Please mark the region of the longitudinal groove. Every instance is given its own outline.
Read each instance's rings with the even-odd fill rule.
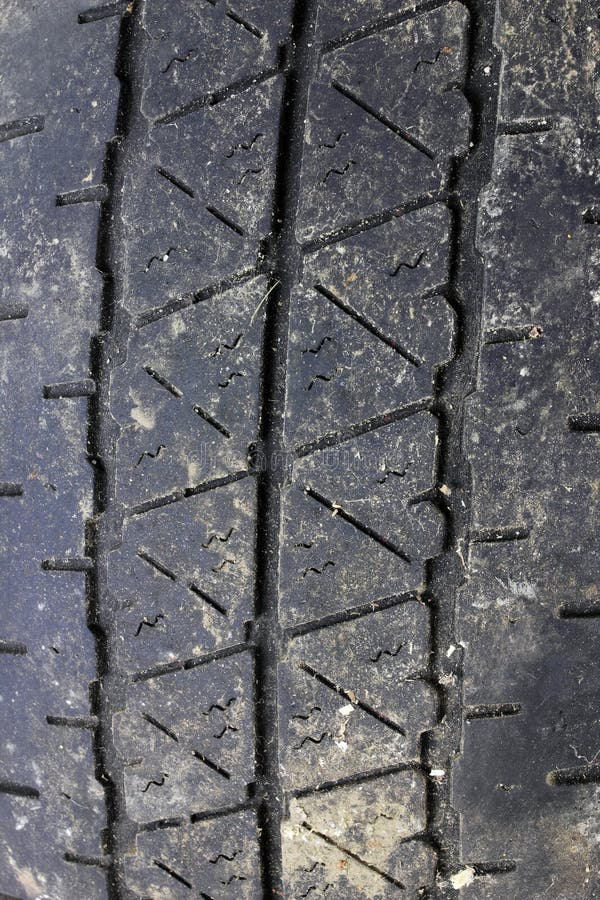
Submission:
[[[438,687],[440,702],[440,721],[436,728],[423,736],[423,762],[428,771],[449,771],[460,748],[463,723],[462,696],[462,654],[451,649],[459,645],[456,633],[456,606],[458,592],[466,577],[470,531],[472,481],[470,466],[464,453],[463,438],[466,399],[476,388],[479,355],[483,339],[481,326],[484,266],[475,244],[477,221],[478,198],[491,176],[497,116],[500,58],[493,42],[495,0],[470,0],[467,4],[470,13],[468,66],[464,92],[471,106],[473,119],[471,152],[453,164],[450,182],[449,204],[453,217],[451,237],[451,264],[447,297],[456,314],[457,332],[454,358],[437,374],[435,410],[440,420],[437,468],[439,485],[446,485],[450,490],[446,497],[447,532],[445,549],[427,566],[427,596],[432,610],[432,675]],[[428,831],[438,848],[438,879],[431,895],[439,898],[457,896],[447,879],[461,868],[458,816],[451,805],[450,778],[430,778],[428,802]]]
[[[122,767],[113,740],[113,718],[126,684],[124,676],[116,669],[113,651],[118,639],[107,574],[110,553],[120,542],[121,519],[113,501],[115,494],[115,452],[118,428],[110,413],[109,393],[111,370],[122,361],[127,343],[129,320],[121,311],[125,291],[122,248],[125,241],[122,207],[126,175],[131,159],[139,155],[146,131],[146,122],[141,112],[142,78],[147,37],[141,22],[145,0],[138,1],[128,6],[122,19],[116,71],[121,83],[114,140],[107,145],[104,179],[106,198],[102,201],[96,264],[104,276],[103,298],[100,316],[100,332],[93,344],[91,370],[97,389],[89,404],[89,447],[94,466],[94,491],[93,528],[89,543],[94,567],[89,577],[90,593],[90,616],[96,626],[99,688],[96,692],[92,711],[99,721],[95,733],[95,752],[99,777],[105,785],[107,802],[107,839],[109,896],[115,900],[127,895],[124,879],[123,862],[126,848],[132,846],[135,830],[127,815]]]
[[[300,273],[302,253],[296,237],[296,224],[300,195],[300,177],[309,86],[317,62],[318,50],[315,40],[317,0],[295,0],[290,45],[290,57],[282,99],[272,232],[275,265],[266,311],[262,392],[263,416],[260,435],[267,465],[259,477],[258,498],[256,618],[256,673],[257,789],[264,897],[283,897],[281,829],[283,795],[279,769],[278,698],[278,662],[282,649],[283,638],[278,612],[279,568],[279,541],[283,471],[273,463],[284,454],[285,376],[291,295]]]

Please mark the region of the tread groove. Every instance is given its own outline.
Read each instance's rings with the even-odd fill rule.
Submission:
[[[332,81],[332,88],[378,121],[395,134],[400,137],[414,149],[418,151],[432,161],[435,159],[435,153],[418,139],[405,129],[367,103],[351,90],[337,81]]]
[[[36,116],[32,116],[6,123],[0,124],[0,142],[10,141],[19,137],[43,131],[45,124],[45,118],[42,114]]]
[[[144,140],[146,125],[141,109],[143,75],[148,37],[142,24],[145,0],[122,5],[118,3],[98,8],[105,14],[78,21],[82,24],[122,12],[115,70],[120,80],[120,87],[114,138],[105,146],[104,179],[99,196],[86,198],[102,200],[95,264],[103,276],[103,291],[100,312],[100,332],[93,342],[90,370],[97,389],[88,402],[88,442],[94,466],[92,530],[89,539],[93,567],[88,576],[90,614],[95,624],[97,656],[97,689],[93,694],[92,711],[99,721],[94,733],[94,748],[98,777],[104,787],[107,813],[106,846],[109,862],[107,873],[109,899],[117,900],[127,895],[124,868],[126,849],[134,840],[135,828],[127,813],[122,762],[116,747],[112,724],[127,679],[117,670],[114,651],[120,638],[114,614],[114,601],[108,586],[109,554],[120,538],[123,517],[115,503],[115,464],[117,429],[110,412],[110,383],[112,370],[120,360],[128,339],[129,317],[123,314],[124,277],[121,249],[125,240],[122,208],[126,175],[131,160]]]
[[[445,728],[435,729],[423,735],[423,766],[430,772],[451,772],[454,760],[460,752],[464,719],[462,704],[462,653],[453,652],[459,644],[456,621],[459,591],[465,581],[468,561],[463,555],[463,547],[468,547],[471,534],[472,473],[464,452],[464,418],[467,399],[477,388],[477,369],[483,340],[482,321],[484,266],[476,245],[478,200],[491,177],[499,99],[500,57],[494,43],[496,8],[495,0],[477,0],[467,3],[469,13],[467,62],[463,92],[471,107],[473,117],[470,150],[466,155],[452,164],[447,202],[452,215],[450,251],[450,272],[446,298],[456,314],[456,338],[453,358],[437,374],[435,382],[435,409],[440,421],[437,461],[437,486],[452,485],[452,491],[443,499],[447,524],[446,547],[428,564],[425,595],[430,602],[432,619],[431,635],[432,645],[431,675],[440,699],[439,717]],[[437,847],[438,877],[446,878],[462,869],[459,816],[452,807],[450,778],[438,779],[431,774],[427,802],[427,831]]]
[[[331,291],[320,284],[314,284],[314,290],[331,302],[338,308],[357,322],[372,334],[414,366],[419,367],[423,364],[422,360],[395,340],[391,338],[384,333],[373,323]]]
[[[308,822],[302,822],[302,827],[319,837],[320,839],[329,844],[361,865],[377,874],[386,881],[401,890],[405,890],[405,885],[400,881],[383,870],[361,858],[360,856],[344,847],[329,836],[319,831],[312,828]]]
[[[275,77],[281,70],[281,65],[269,67],[262,71],[243,78],[211,93],[206,94],[167,113],[157,118],[153,124],[157,125],[168,125],[207,106],[213,106],[246,91],[250,88],[263,83]]]
[[[305,491],[307,495],[342,519],[386,549],[400,558],[406,563],[409,564],[413,561],[409,555],[395,544],[371,528],[367,526],[345,510],[309,486],[305,486]]]
[[[296,237],[296,224],[300,201],[300,176],[310,81],[318,60],[318,48],[315,38],[317,0],[295,0],[280,114],[272,223],[274,270],[267,293],[261,395],[262,416],[260,435],[266,465],[258,475],[255,635],[256,792],[261,833],[260,849],[264,896],[284,896],[281,835],[283,804],[279,750],[278,663],[283,647],[283,636],[279,620],[279,543],[284,473],[274,460],[284,458],[285,379],[280,376],[286,369],[291,296],[300,271],[302,252]]]
[[[352,693],[340,687],[306,663],[301,663],[300,668],[316,680],[345,699],[350,701],[356,707],[384,724],[392,730],[404,736],[406,735],[406,729],[370,705],[363,702],[357,699],[353,699]]]

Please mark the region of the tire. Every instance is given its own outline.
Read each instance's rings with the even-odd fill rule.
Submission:
[[[591,1],[317,0],[117,0],[85,9],[80,0],[3,1],[0,22],[4,55],[0,125],[2,228],[0,530],[5,611],[0,626],[0,897],[57,900],[115,898],[428,898],[584,900],[600,897],[598,834],[599,553],[597,532],[600,413],[597,68],[600,20]]]

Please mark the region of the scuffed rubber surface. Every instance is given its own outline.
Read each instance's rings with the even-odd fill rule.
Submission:
[[[0,544],[3,611],[0,628],[0,896],[52,900],[111,898],[428,898],[592,900],[598,892],[598,584],[597,495],[599,408],[598,103],[593,90],[600,24],[592,3],[366,0],[237,0],[143,0],[86,5],[67,0],[24,5],[4,0],[0,27],[5,58],[0,79],[0,190],[2,197]]]
[[[513,858],[515,870],[491,879],[478,879],[463,893],[468,898],[541,897],[595,897],[600,888],[598,847],[592,835],[598,834],[598,645],[600,556],[598,543],[596,481],[600,462],[598,392],[600,378],[598,226],[587,221],[598,196],[598,102],[593,93],[599,29],[596,9],[586,4],[528,4],[527,12],[502,2],[495,37],[504,62],[499,97],[499,131],[490,182],[482,196],[477,244],[486,266],[478,389],[467,403],[465,447],[473,472],[471,575],[458,597],[459,638],[465,645],[464,696],[466,708],[483,704],[517,704],[517,714],[467,720],[455,780],[454,803],[462,818],[462,853],[467,860]]]

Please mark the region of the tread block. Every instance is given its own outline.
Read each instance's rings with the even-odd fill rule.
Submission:
[[[453,326],[453,312],[441,295],[449,276],[449,233],[451,222],[450,212],[444,204],[436,203],[419,210],[396,217],[364,232],[345,239],[306,257],[304,265],[304,279],[320,285],[373,324],[385,335],[403,345],[428,366],[444,363],[450,354]]]
[[[89,684],[96,675],[94,636],[88,627],[88,603],[85,578],[81,573],[42,571],[42,560],[85,556],[85,523],[92,513],[92,471],[87,458],[87,398],[43,399],[43,386],[83,381],[89,377],[90,336],[96,332],[103,280],[95,265],[99,211],[95,204],[56,207],[56,196],[102,182],[106,142],[114,131],[119,85],[114,72],[119,24],[114,18],[82,31],[77,21],[78,6],[72,1],[11,7],[0,23],[0,37],[6,69],[3,74],[3,123],[13,123],[11,139],[0,143],[0,189],[3,211],[3,251],[0,263],[0,369],[2,373],[0,481],[22,484],[20,498],[3,499],[0,594],[7,603],[0,638],[24,649],[19,655],[2,653],[0,660],[0,782],[18,792],[0,793],[0,891],[14,897],[107,897],[106,870],[66,861],[65,852],[97,858],[104,855],[100,834],[107,823],[103,786],[97,781],[91,731],[49,725],[46,716],[90,716]],[[18,793],[20,785],[39,794]]]
[[[123,213],[127,238],[127,306],[134,312],[154,307],[172,298],[204,289],[221,279],[255,267],[262,239],[270,232],[281,87],[281,79],[273,78],[223,102],[207,106],[174,123],[157,126],[151,131],[140,163],[129,171],[125,188]]]
[[[197,3],[175,3],[164,0],[148,5],[145,16],[145,27],[152,41],[146,69],[146,89],[143,102],[144,112],[151,118],[192,103],[199,98],[227,88],[231,84],[250,77],[278,64],[278,45],[286,39],[289,29],[289,0],[274,0],[266,11],[262,4],[246,0],[235,3],[233,8],[224,3],[207,0]]]
[[[462,859],[475,873],[464,896],[489,899],[510,896],[594,897],[596,891],[598,814],[595,760],[599,731],[589,712],[597,703],[592,695],[597,684],[598,637],[596,616],[569,618],[566,609],[594,610],[599,568],[594,482],[600,459],[595,432],[574,430],[571,423],[592,413],[598,382],[597,234],[586,213],[592,206],[598,128],[588,119],[593,106],[587,73],[592,70],[598,36],[585,3],[575,11],[534,2],[527,12],[501,0],[494,36],[503,55],[498,134],[491,180],[482,198],[477,242],[486,270],[482,325],[487,343],[481,354],[477,392],[468,399],[464,441],[473,473],[472,524],[474,534],[504,534],[504,539],[471,545],[469,576],[458,596],[458,637],[464,648],[464,701],[471,705],[519,702],[520,714],[466,721],[462,751],[454,769],[452,802],[462,821]],[[512,872],[501,871],[493,862],[515,861]]]
[[[435,10],[421,14],[333,52],[327,58],[327,70],[333,80],[359,95],[364,103],[402,127],[437,157],[446,157],[466,150],[470,119],[467,101],[456,86],[464,81],[466,70],[466,32],[469,16],[467,8],[460,2],[449,2]],[[384,77],[386,72],[393,73],[394,83]],[[394,84],[402,84],[402,90],[393,89]]]
[[[326,893],[334,897],[380,898],[397,896],[400,885],[414,896],[433,879],[434,851],[421,841],[410,839],[425,826],[425,779],[417,772],[398,772],[294,799],[290,803],[290,814],[283,824],[284,874],[290,897]]]
[[[121,610],[117,613],[122,640],[117,650],[121,667],[130,672],[194,656],[245,639],[244,624],[253,617],[256,489],[254,479],[249,478],[126,520],[121,548],[112,554],[108,582]]]
[[[300,240],[309,242],[323,232],[331,232],[382,209],[399,206],[413,196],[440,189],[446,182],[448,157],[467,148],[470,117],[466,100],[458,90],[447,88],[463,80],[467,12],[460,3],[450,3],[440,9],[400,23],[322,57],[322,63],[311,90],[302,177],[302,196],[298,230]],[[440,53],[434,65],[419,65],[422,48],[433,58],[439,49]],[[398,82],[407,86],[401,93],[396,88]]]
[[[128,886],[139,896],[149,896],[166,899],[190,897],[190,887],[197,896],[207,896],[215,898],[235,897],[244,900],[257,900],[262,895],[260,882],[256,815],[251,810],[175,828],[157,830],[136,836],[136,853],[126,861]]]
[[[34,748],[35,756],[28,767],[23,761],[17,765],[15,777],[9,776],[7,780],[18,783],[19,778],[38,790],[40,797],[17,796],[0,791],[0,871],[2,875],[2,890],[22,897],[27,890],[31,896],[61,897],[68,891],[91,891],[80,896],[106,897],[105,874],[64,861],[64,853],[70,853],[97,857],[103,854],[99,835],[106,822],[103,788],[94,777],[95,769],[90,732],[74,728],[53,728],[46,723],[45,718],[26,715],[22,710],[19,719],[23,732],[17,748],[22,752],[24,747]],[[16,755],[17,747],[7,723],[3,723],[3,744]],[[7,777],[7,769],[2,766],[2,781]],[[3,684],[8,684],[3,672]]]
[[[297,461],[294,466],[295,480],[306,488],[330,499],[362,524],[401,548],[412,559],[423,559],[435,555],[439,549],[441,538],[441,517],[431,504],[414,502],[432,488],[435,481],[435,459],[437,419],[429,413],[421,412],[407,419],[387,425],[332,447],[317,451]]]
[[[286,419],[286,437],[288,444],[303,443],[354,422],[385,414],[424,397],[431,392],[432,372],[406,358],[406,352],[384,340],[309,284],[297,288],[292,303],[292,320],[295,326],[290,335],[287,371],[288,409]]]
[[[254,729],[252,699],[253,672],[251,654],[238,655],[136,684],[130,690],[126,708],[115,715],[115,743],[125,765],[125,790],[128,814],[135,821],[141,823],[228,805],[245,800],[254,769]]]
[[[504,120],[534,119],[539,117],[557,115],[576,119],[583,142],[592,151],[597,139],[597,129],[593,111],[591,74],[594,61],[600,51],[595,8],[584,2],[579,2],[574,6],[560,5],[550,8],[541,0],[535,0],[527,15],[508,0],[499,2],[495,38],[504,58],[501,92],[500,117]],[[557,73],[565,71],[567,65],[571,77],[566,80],[556,78]],[[562,35],[567,35],[569,63],[565,63],[565,46]]]
[[[294,463],[294,480],[284,491],[281,555],[281,619],[290,625],[418,588],[422,582],[424,561],[440,551],[442,528],[441,513],[430,503],[413,501],[433,486],[436,420],[426,412],[386,426],[328,449],[319,451]],[[369,570],[369,579],[365,583],[364,572]]]
[[[487,860],[516,859],[517,866],[514,876],[504,874],[478,879],[471,897],[503,897],[512,886],[522,891],[524,881],[534,897],[550,890],[557,898],[568,897],[576,886],[582,897],[593,896],[590,875],[598,869],[598,851],[593,838],[598,824],[597,789],[594,785],[556,787],[548,784],[547,773],[563,754],[556,752],[566,735],[570,735],[578,752],[587,753],[565,718],[573,718],[568,710],[574,689],[572,683],[565,685],[562,699],[567,703],[560,708],[531,710],[522,716],[473,721],[465,728],[463,753],[455,766],[453,800],[456,810],[462,814],[462,858],[469,864]],[[532,754],[531,733],[539,731],[545,737]],[[533,863],[523,872],[523,855]],[[541,687],[538,704],[549,695]],[[531,810],[535,810],[535,828],[531,827]],[[573,752],[568,752],[574,764],[580,763]],[[551,866],[539,864],[552,859]],[[473,796],[477,796],[477,807],[473,805]]]
[[[282,754],[282,770],[286,783],[294,789],[344,776],[419,759],[419,735],[435,723],[437,704],[435,692],[422,678],[428,655],[427,633],[428,617],[426,610],[416,601],[367,615],[353,622],[332,626],[294,639],[280,670]]]
[[[366,603],[418,588],[422,578],[422,564],[410,563],[398,556],[396,552],[378,541],[311,497],[300,483],[286,489],[284,529],[285,547],[282,551],[281,568],[281,619],[285,625],[296,624]],[[365,571],[369,571],[369,580],[366,585],[363,580]]]
[[[115,370],[112,382],[112,413],[121,426],[117,450],[118,491],[121,502],[130,505],[151,499],[247,468],[249,444],[256,440],[259,414],[259,389],[264,311],[263,299],[268,289],[266,278],[259,277],[195,305],[149,324],[131,335],[126,364]]]

